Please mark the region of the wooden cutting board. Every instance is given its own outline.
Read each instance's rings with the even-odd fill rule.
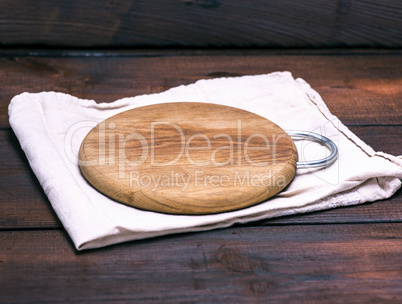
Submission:
[[[277,125],[263,117],[237,108],[207,103],[179,102],[150,105],[123,112],[107,119],[91,130],[82,143],[79,154],[81,171],[90,184],[102,193],[119,202],[145,210],[175,214],[211,214],[241,209],[261,202],[273,196],[286,187],[295,175],[298,156],[296,148],[291,138]]]

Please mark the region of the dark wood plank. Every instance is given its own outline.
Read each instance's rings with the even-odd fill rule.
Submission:
[[[7,0],[0,3],[0,45],[11,45],[90,46],[100,46],[104,47],[117,46],[133,47],[144,46],[159,47],[168,46],[205,47],[216,46],[257,47],[337,47],[341,46],[398,47],[402,46],[401,36],[402,20],[402,4],[396,0],[385,0],[380,2],[373,0],[357,0],[327,1],[311,0],[306,2],[297,0],[275,1],[252,0],[248,1],[234,0],[181,0],[173,1],[153,0],[127,1],[119,0],[113,1],[43,0],[34,2],[27,0]]]
[[[183,51],[181,55],[177,53],[168,56],[152,53],[150,58],[146,54],[120,57],[109,56],[105,57],[97,53],[92,57],[79,57],[59,58],[23,56],[19,57],[7,56],[0,56],[0,79],[2,79],[0,94],[0,128],[9,128],[7,108],[12,97],[23,92],[35,92],[51,90],[69,93],[81,98],[94,99],[99,102],[110,102],[123,97],[160,92],[179,85],[192,83],[199,79],[270,73],[276,71],[290,70],[294,76],[304,78],[323,98],[334,115],[339,117],[343,123],[351,125],[372,124],[380,125],[401,124],[402,114],[400,110],[402,103],[402,79],[401,75],[402,57],[400,52],[388,55],[381,54],[353,55],[342,54],[326,55],[271,55],[269,51],[250,52],[244,51],[232,51],[230,56],[223,52],[211,54],[199,50],[195,56]]]
[[[30,168],[24,153],[21,149],[17,139],[12,131],[7,131],[1,130],[0,135],[0,187],[1,191],[0,200],[0,229],[48,228],[53,228],[62,227],[36,177]]]
[[[402,223],[395,224],[298,226],[244,228],[240,227],[209,232],[177,235],[143,241],[132,242],[101,249],[79,253],[75,252],[65,233],[57,231],[36,231],[0,232],[0,249],[0,303],[50,303],[61,302],[88,303],[115,302],[122,303],[151,302],[176,303],[181,302],[236,303],[248,301],[254,303],[292,303],[296,299],[301,302],[316,303],[398,303],[402,301],[402,257],[400,250],[402,246]]]
[[[349,126],[349,129],[365,142],[369,145],[376,151],[382,151],[394,155],[398,156],[402,155],[402,120],[401,122],[401,126]]]
[[[54,228],[62,227],[54,213],[40,185],[32,172],[15,136],[11,130],[1,130],[0,135],[0,166],[1,170],[0,181],[0,188],[2,192],[0,199],[0,229]],[[388,200],[345,208],[341,208],[304,215],[291,216],[250,224],[251,225],[288,224],[303,223],[342,223],[365,222],[379,222],[386,221],[395,222],[402,221],[402,191],[399,191],[395,196]],[[380,149],[386,152],[397,154],[400,149],[400,135],[402,131],[402,126],[374,127],[369,126],[365,127],[351,127],[352,131],[376,149]]]

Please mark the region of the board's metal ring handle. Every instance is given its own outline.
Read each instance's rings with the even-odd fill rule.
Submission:
[[[317,160],[307,161],[301,161],[297,162],[297,168],[302,169],[313,168],[328,167],[337,159],[338,155],[338,149],[334,142],[326,137],[312,132],[300,131],[290,130],[286,130],[286,132],[291,138],[306,139],[312,141],[318,142],[326,146],[331,152],[329,156],[325,158]]]

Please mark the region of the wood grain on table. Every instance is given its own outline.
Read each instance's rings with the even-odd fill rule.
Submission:
[[[193,47],[305,47],[401,47],[402,3],[397,0],[354,0],[324,1],[320,0],[298,1],[292,0],[272,1],[250,0],[177,0],[173,1],[153,0],[102,0],[42,0],[38,1],[24,0],[2,0],[0,4],[0,44],[7,46],[20,46],[29,47],[33,45],[64,47],[162,47],[170,46]]]

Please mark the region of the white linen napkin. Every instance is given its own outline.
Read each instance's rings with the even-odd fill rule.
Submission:
[[[303,79],[294,79],[289,72],[278,72],[265,75],[249,76],[198,81],[190,85],[173,88],[163,93],[126,98],[110,103],[99,104],[91,100],[83,100],[63,93],[47,92],[33,94],[24,93],[14,97],[9,106],[10,123],[32,168],[57,214],[78,250],[100,247],[120,242],[182,232],[199,231],[231,226],[235,224],[293,214],[351,205],[388,198],[400,188],[402,175],[402,159],[385,153],[376,152],[357,137],[334,116],[330,113],[321,97]],[[90,129],[103,120],[118,113],[135,107],[159,103],[179,101],[206,102],[232,106],[253,112],[267,118],[285,129],[311,131],[327,136],[337,144],[339,149],[339,158],[331,167],[319,170],[298,170],[294,179],[286,189],[265,202],[241,210],[211,215],[173,215],[144,211],[113,201],[91,187],[81,174],[78,165],[78,153],[81,142]],[[300,157],[310,159],[323,157],[328,151],[311,143],[301,142],[298,147]]]

